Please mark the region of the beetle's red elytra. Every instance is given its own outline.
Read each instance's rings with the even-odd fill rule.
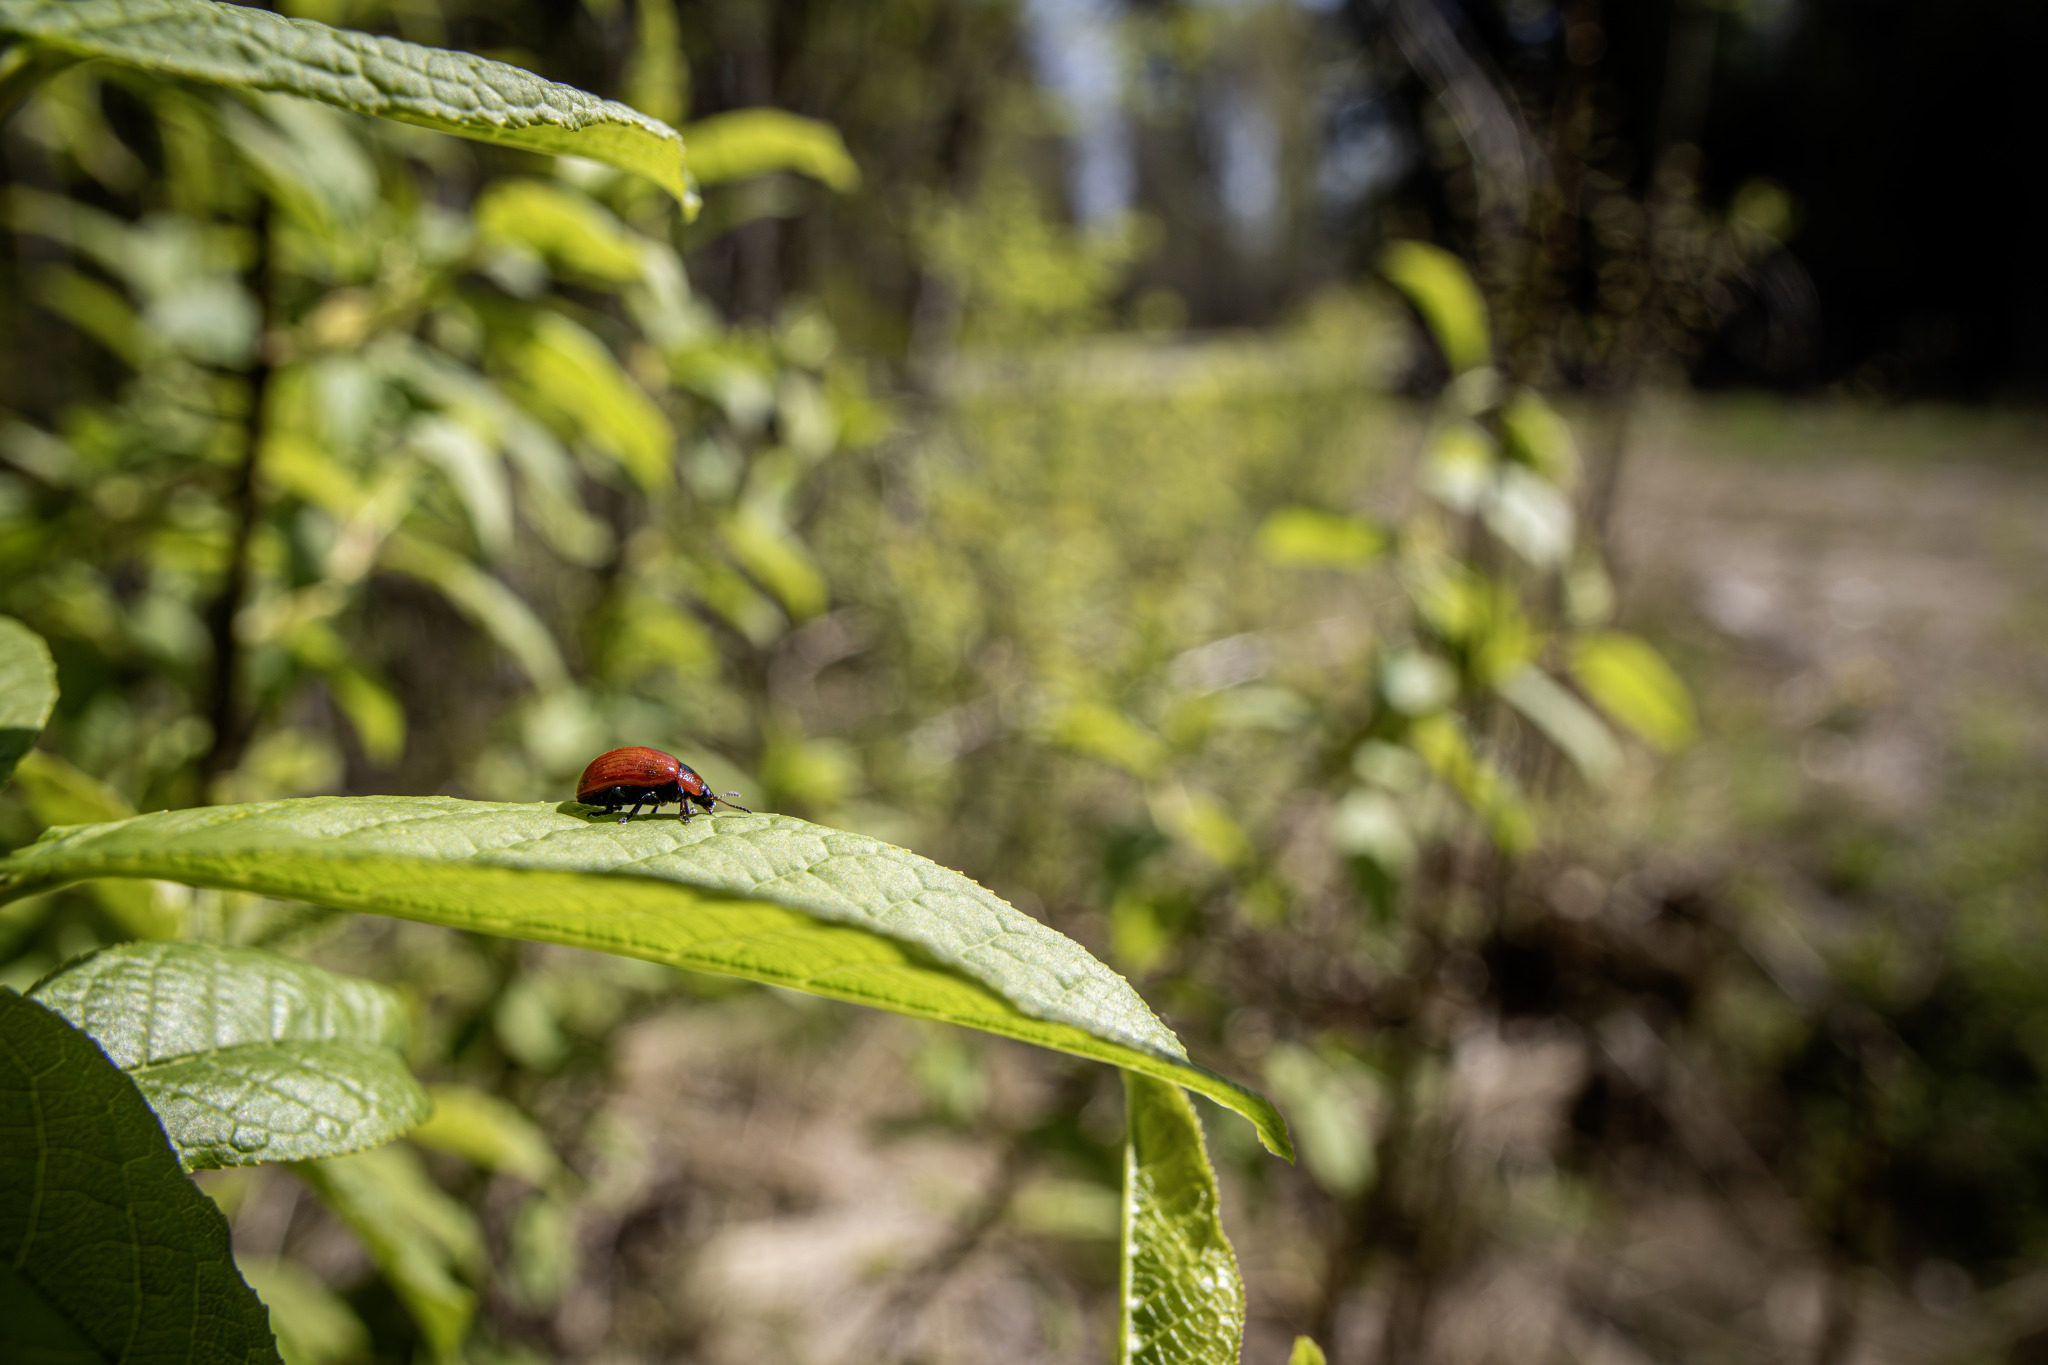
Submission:
[[[670,754],[650,747],[632,746],[610,750],[591,762],[578,782],[576,801],[614,811],[630,807],[618,820],[625,824],[646,805],[657,813],[661,805],[672,802],[678,805],[683,823],[692,819],[692,802],[708,814],[718,802],[748,814],[752,812],[730,800],[737,792],[714,794],[698,773]]]

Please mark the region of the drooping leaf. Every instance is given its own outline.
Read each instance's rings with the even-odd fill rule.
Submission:
[[[268,951],[184,942],[119,945],[79,959],[36,984],[29,996],[92,1037],[115,1064],[133,1079],[162,1122],[187,1170],[341,1155],[387,1141],[425,1118],[429,1101],[402,1061],[408,1023],[399,999],[378,984],[340,976]]]
[[[6,786],[22,756],[28,752],[48,720],[57,699],[56,668],[47,647],[39,636],[15,619],[0,616],[0,787]]]
[[[688,206],[682,140],[674,129],[631,108],[486,58],[346,30],[211,0],[0,0],[0,31],[66,55],[111,60],[152,72],[224,86],[298,95],[348,109],[537,152],[587,157],[650,178]]]
[[[1490,363],[1491,347],[1487,309],[1478,289],[1462,262],[1453,254],[1421,241],[1404,240],[1391,243],[1379,259],[1380,271],[1407,296],[1422,317],[1454,375]]]
[[[455,1155],[481,1168],[512,1175],[536,1186],[546,1185],[565,1173],[559,1158],[538,1126],[510,1103],[490,1093],[460,1085],[437,1085],[429,1091],[434,1113],[408,1135],[411,1142]]]
[[[1248,1117],[1271,1151],[1291,1156],[1284,1124],[1264,1098],[1190,1063],[1179,1043],[1126,983],[1082,948],[954,872],[878,840],[771,814],[644,818],[624,825],[575,804],[512,805],[431,797],[319,798],[167,812],[60,833],[0,861],[0,902],[90,876],[166,877],[522,938],[592,948],[698,970],[736,975],[919,1017],[952,1022],[1095,1059],[1185,1085]]]
[[[302,1163],[293,1169],[356,1234],[441,1359],[453,1362],[475,1313],[476,1295],[463,1281],[481,1279],[486,1263],[485,1239],[473,1213],[434,1184],[417,1155],[406,1144],[396,1143],[354,1155]]]
[[[1243,1279],[1220,1219],[1220,1193],[1192,1103],[1180,1086],[1125,1072],[1127,1136],[1120,1292],[1121,1365],[1236,1365],[1240,1356],[1246,1307]]]
[[[687,125],[691,172],[701,184],[708,185],[781,171],[802,173],[844,194],[859,186],[860,172],[837,129],[828,124],[772,108],[752,108],[713,116]]]
[[[155,1117],[137,1089],[86,1036],[40,1005],[0,988],[0,1359],[81,1365],[256,1365],[278,1365],[264,1307],[235,1271],[225,1219],[184,1174]]]
[[[1690,743],[1697,733],[1697,716],[1690,692],[1671,665],[1651,645],[1636,636],[1621,632],[1599,632],[1582,635],[1573,642],[1570,661],[1572,673],[1599,707],[1659,751],[1670,752]]]

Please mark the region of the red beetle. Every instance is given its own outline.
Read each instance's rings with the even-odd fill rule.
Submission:
[[[714,794],[698,773],[669,754],[643,745],[613,749],[594,760],[585,770],[577,786],[576,801],[610,810],[631,807],[618,821],[625,824],[646,804],[656,811],[665,803],[677,803],[684,823],[692,817],[691,802],[709,813],[718,801],[746,813],[753,813],[726,798],[740,793]]]

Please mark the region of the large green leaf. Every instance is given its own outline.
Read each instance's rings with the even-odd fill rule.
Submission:
[[[500,62],[208,0],[0,0],[0,31],[70,56],[112,60],[153,72],[225,86],[288,93],[352,110],[536,152],[582,156],[648,177],[688,206],[682,140],[674,129],[631,108]]]
[[[30,750],[53,710],[58,694],[55,668],[47,647],[39,636],[12,618],[0,617],[0,786],[5,786],[23,755]]]
[[[383,1143],[425,1119],[432,1106],[402,1061],[409,1023],[399,998],[379,984],[338,975],[269,951],[183,942],[122,944],[78,959],[38,983],[28,995],[92,1037],[120,1069],[130,1075],[160,1118],[187,1170],[339,1156]]]
[[[158,1122],[136,1088],[88,1038],[45,1008],[0,988],[0,1358],[46,1365],[155,1365],[248,1365],[278,1362],[263,1306],[237,1274],[230,1253],[228,1228],[218,1209],[184,1176]]]
[[[757,980],[923,1018],[956,1023],[1113,1064],[1198,1090],[1251,1119],[1269,1149],[1291,1158],[1285,1124],[1264,1098],[1189,1062],[1181,1045],[1124,980],[1075,944],[957,873],[874,839],[769,814],[650,818],[624,825],[575,803],[515,805],[427,797],[319,798],[158,813],[55,833],[0,861],[0,902],[69,882],[100,876],[161,877],[598,950]]]
[[[1123,1365],[1237,1365],[1240,1355],[1247,1302],[1241,1273],[1220,1220],[1220,1194],[1193,1105],[1181,1087],[1125,1072],[1127,1127],[1120,1305],[1122,1327],[1119,1360]]]

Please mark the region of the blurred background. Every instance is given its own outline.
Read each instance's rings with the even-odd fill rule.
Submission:
[[[1246,1361],[1275,1362],[1306,1332],[1338,1362],[1963,1361],[2048,1359],[2048,863],[2047,218],[2035,78],[2048,12],[2017,0],[535,0],[298,0],[286,13],[487,54],[682,125],[705,201],[694,223],[634,180],[298,104],[76,66],[14,105],[0,137],[0,607],[50,640],[64,693],[41,754],[0,801],[0,843],[125,811],[333,792],[561,801],[590,757],[621,743],[665,747],[752,805],[876,834],[963,870],[1125,972],[1206,1064],[1271,1093],[1295,1126],[1300,1165],[1266,1158],[1242,1123],[1204,1109],[1250,1297]],[[274,946],[399,985],[416,1005],[418,1069],[518,1107],[557,1156],[496,1163],[422,1149],[447,1217],[448,1292],[474,1297],[474,1361],[1104,1361],[1113,1349],[1121,1099],[1107,1068],[782,992],[578,953],[160,885],[82,887],[0,909],[0,980],[18,987],[98,943],[178,933]],[[407,1361],[423,1340],[376,1258],[285,1171],[209,1177],[298,1362]]]

